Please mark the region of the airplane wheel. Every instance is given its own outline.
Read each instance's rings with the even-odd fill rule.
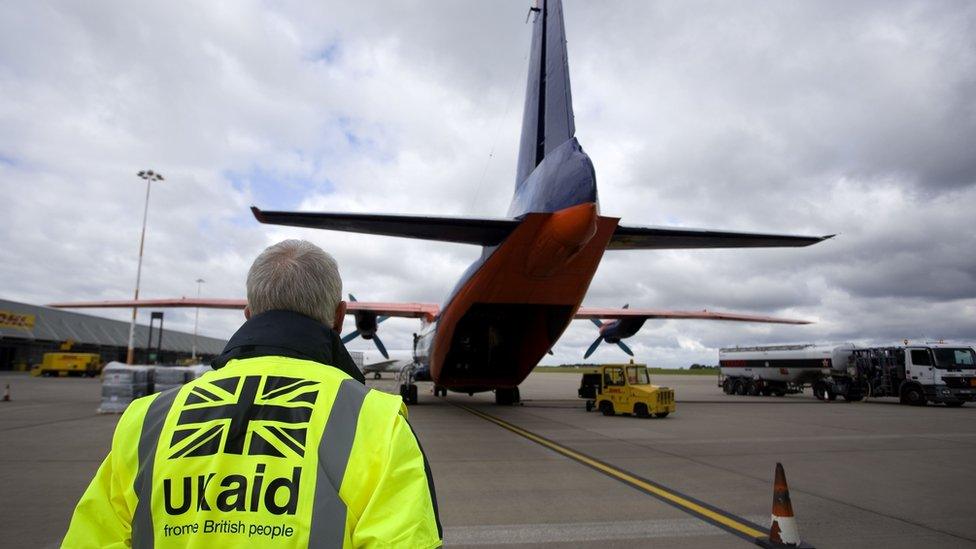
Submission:
[[[401,384],[399,389],[401,398],[408,404],[417,404],[418,400],[417,395],[417,386],[413,384]]]
[[[520,402],[520,396],[518,386],[513,388],[499,388],[495,390],[495,399],[497,405],[512,405]]]

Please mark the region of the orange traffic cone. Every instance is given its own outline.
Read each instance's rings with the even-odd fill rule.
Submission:
[[[788,488],[782,463],[776,463],[771,523],[768,540],[760,540],[760,544],[764,547],[779,548],[785,547],[812,548],[812,546],[803,542],[800,538],[793,511]]]
[[[9,384],[10,383],[6,384],[4,394],[2,398],[2,401],[7,402],[11,401],[10,392],[10,386]]]

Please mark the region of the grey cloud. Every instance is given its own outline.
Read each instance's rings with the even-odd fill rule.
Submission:
[[[144,296],[193,295],[197,277],[205,277],[204,295],[241,297],[245,270],[262,247],[286,237],[306,237],[337,255],[347,288],[361,299],[441,301],[479,250],[471,247],[256,225],[246,206],[501,216],[511,194],[528,43],[525,2],[386,2],[179,4],[110,2],[78,5],[42,2],[0,5],[0,217],[0,281],[6,298],[34,301],[130,297],[144,188],[133,172],[154,167],[168,176],[153,192],[143,285]],[[976,336],[976,226],[972,219],[976,197],[976,122],[972,107],[976,77],[976,7],[952,2],[827,2],[803,4],[617,3],[565,0],[578,137],[596,164],[603,213],[633,224],[670,224],[770,232],[841,233],[834,240],[806,249],[607,253],[584,303],[592,305],[745,311],[818,320],[811,326],[770,326],[652,320],[630,343],[644,361],[671,366],[714,362],[718,347],[740,343],[855,340],[880,343],[920,336],[972,339]],[[577,361],[596,334],[589,322],[576,322],[556,346],[553,361]],[[226,337],[241,323],[238,312],[207,311],[201,315],[202,333]],[[382,326],[387,346],[408,348],[416,322],[393,319]],[[192,329],[192,311],[170,311],[167,326]],[[625,358],[615,347],[604,346],[596,359]],[[288,182],[277,186],[250,176],[256,172]],[[125,320],[125,310],[98,313]]]

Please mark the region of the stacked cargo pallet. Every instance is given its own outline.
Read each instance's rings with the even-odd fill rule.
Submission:
[[[195,365],[187,366],[190,370],[190,374],[187,379],[188,382],[201,377],[205,374],[214,371],[209,364],[197,364]]]
[[[192,378],[192,372],[189,367],[173,366],[156,366],[154,373],[154,392],[162,392],[177,387],[181,386]]]
[[[122,413],[133,400],[151,394],[153,387],[153,376],[154,370],[153,366],[128,365],[117,362],[110,362],[102,371],[102,398],[98,413]]]

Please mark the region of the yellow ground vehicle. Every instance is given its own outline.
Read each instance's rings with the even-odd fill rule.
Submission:
[[[662,418],[675,411],[674,391],[670,388],[652,385],[646,366],[642,365],[626,364],[628,365],[605,365],[590,373],[583,374],[578,395],[586,400],[586,408],[588,412],[595,407],[605,415],[610,416],[620,413],[628,413],[641,417],[653,416]]]
[[[53,352],[44,354],[42,363],[34,366],[31,371],[32,376],[68,376],[77,375],[93,377],[100,373],[102,366],[99,353],[92,353]]]

